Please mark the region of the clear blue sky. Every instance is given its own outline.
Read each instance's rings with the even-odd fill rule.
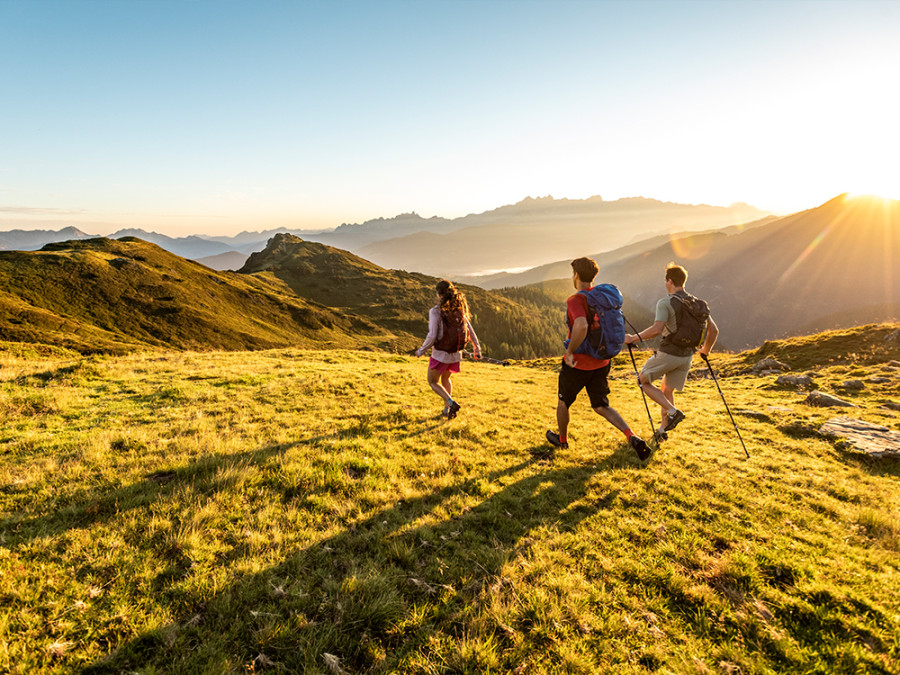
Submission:
[[[810,208],[842,192],[871,192],[900,199],[900,0],[852,1],[571,2],[564,0],[289,2],[266,0],[0,0],[0,229],[53,228],[71,224],[100,235],[130,225],[176,235],[277,227],[322,228],[405,212],[455,217],[538,196],[565,198],[645,196],[679,202],[725,204],[741,200],[778,213]]]

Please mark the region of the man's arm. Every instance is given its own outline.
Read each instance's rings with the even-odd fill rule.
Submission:
[[[625,344],[632,344],[641,341],[651,339],[661,334],[667,322],[659,320],[661,321],[656,321],[649,327],[636,334],[627,334],[625,338]]]
[[[572,328],[570,340],[564,356],[564,360],[570,367],[574,367],[574,354],[586,337],[588,332],[588,324],[585,317],[581,316],[575,318]]]
[[[709,317],[707,323],[707,332],[705,342],[698,351],[703,355],[708,356],[712,349],[717,339],[719,332],[718,328],[712,317]]]

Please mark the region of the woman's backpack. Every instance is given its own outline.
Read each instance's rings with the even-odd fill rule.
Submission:
[[[434,347],[439,350],[450,353],[461,351],[469,340],[467,323],[461,310],[456,310],[449,312],[441,312],[442,333],[440,338],[435,341]]]

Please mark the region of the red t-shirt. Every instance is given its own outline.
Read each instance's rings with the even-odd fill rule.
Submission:
[[[572,327],[576,318],[581,317],[588,319],[588,310],[586,298],[580,293],[576,293],[567,299],[567,305],[568,325]],[[575,368],[581,370],[594,370],[604,367],[610,363],[608,359],[603,360],[597,359],[587,354],[576,353],[574,355]],[[571,327],[569,330],[569,338],[571,338]]]

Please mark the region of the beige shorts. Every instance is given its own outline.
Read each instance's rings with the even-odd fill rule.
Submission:
[[[641,375],[646,375],[650,382],[663,377],[664,386],[681,392],[684,388],[694,356],[675,356],[658,351],[647,360],[641,371]]]

